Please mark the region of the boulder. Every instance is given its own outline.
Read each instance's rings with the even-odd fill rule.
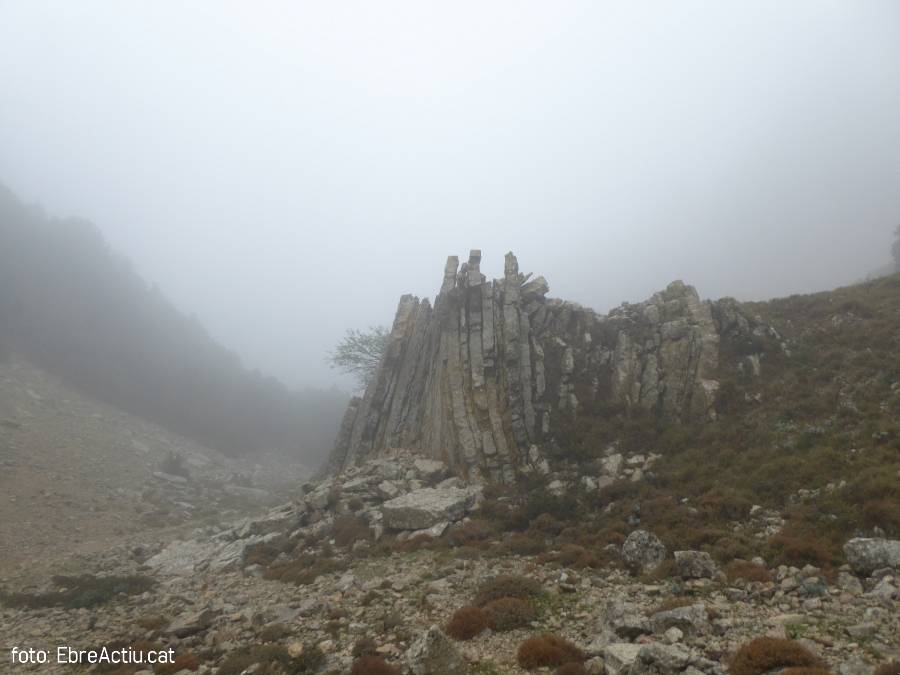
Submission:
[[[622,467],[623,461],[623,455],[620,453],[615,453],[603,459],[601,463],[603,474],[610,476],[617,476]]]
[[[718,570],[716,564],[708,553],[701,551],[687,550],[689,551],[675,551],[674,556],[678,573],[683,579],[710,579],[714,578]]]
[[[606,646],[603,652],[603,657],[608,675],[618,675],[624,671],[628,671],[635,662],[642,645],[627,643],[613,643]]]
[[[689,606],[676,608],[656,613],[651,618],[651,623],[655,632],[663,633],[668,629],[673,627],[677,628],[687,635],[707,634],[711,628],[705,604],[699,603]]]
[[[385,527],[396,530],[420,530],[429,528],[443,521],[455,522],[464,516],[471,508],[476,495],[470,490],[455,488],[422,488],[390,500],[382,504],[381,510]]]
[[[844,551],[847,561],[857,573],[867,575],[880,568],[888,567],[895,568],[900,568],[900,540],[894,540],[875,538],[855,538],[845,542]]]
[[[208,608],[198,612],[186,612],[176,617],[166,629],[167,633],[178,638],[185,638],[207,630],[220,612]]]
[[[183,576],[193,574],[195,567],[208,561],[219,547],[221,545],[214,542],[184,541],[174,541],[160,552],[146,561],[145,565],[153,569],[158,573],[164,575]]]
[[[278,533],[271,533],[266,535],[249,537],[229,542],[215,541],[177,541],[170,544],[159,553],[146,561],[145,565],[162,575],[181,576],[192,575],[197,569],[207,569],[211,571],[220,572],[238,568],[243,564],[246,548],[252,545],[270,540],[277,537]]]
[[[629,675],[645,674],[650,675],[669,675],[682,672],[691,662],[691,653],[684,647],[680,645],[666,645],[659,643],[649,643],[641,646],[629,671]]]
[[[622,547],[622,557],[628,569],[634,573],[649,573],[656,569],[665,559],[667,550],[663,543],[653,534],[644,530],[636,530],[628,536]]]
[[[419,636],[408,649],[406,657],[410,672],[414,675],[466,675],[468,670],[467,662],[450,639],[442,632],[438,626],[433,625],[429,630]]]
[[[852,657],[839,665],[837,671],[838,675],[872,675],[874,672],[874,667],[858,656],[856,657]]]
[[[420,478],[428,483],[434,483],[445,477],[447,473],[447,466],[443,462],[436,460],[424,458],[414,460],[413,465],[414,469]]]
[[[188,482],[187,478],[179,475],[175,475],[160,471],[157,471],[152,474],[156,479],[176,485],[181,486],[185,486]]]
[[[620,639],[631,641],[642,635],[651,633],[652,629],[648,620],[638,609],[634,603],[614,600],[606,604],[601,620],[601,625],[597,627],[602,631],[607,630],[611,632]]]
[[[887,600],[891,600],[900,593],[897,587],[892,584],[893,577],[887,576],[881,579],[872,590],[865,594],[868,596]]]

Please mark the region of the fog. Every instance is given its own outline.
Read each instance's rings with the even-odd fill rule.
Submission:
[[[546,275],[552,294],[600,309],[645,298],[677,277],[695,285],[703,296],[754,299],[818,290],[854,281],[887,262],[894,229],[900,219],[900,5],[894,2],[564,2],[190,3],[46,2],[0,2],[0,182],[52,213],[90,218],[139,271],[246,361],[292,385],[352,385],[323,362],[347,328],[390,323],[400,294],[434,295],[446,256],[481,247],[485,274],[501,275],[504,252],[515,250],[523,270]]]

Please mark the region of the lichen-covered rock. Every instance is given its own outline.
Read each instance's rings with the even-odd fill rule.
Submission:
[[[716,565],[709,553],[701,551],[675,551],[674,555],[677,571],[680,576],[685,579],[701,579],[705,578],[710,579],[714,578],[718,570]]]
[[[620,639],[633,640],[642,635],[651,633],[652,629],[648,620],[640,611],[635,603],[619,600],[612,600],[607,602],[601,615],[598,628],[602,631],[608,631]]]
[[[670,628],[677,628],[687,635],[697,635],[709,632],[711,628],[705,604],[698,603],[693,605],[676,608],[656,613],[651,618],[651,623],[655,632],[663,633]]]
[[[472,507],[475,497],[474,491],[468,489],[452,488],[422,488],[397,497],[384,503],[381,508],[384,526],[396,530],[424,530],[445,521],[454,522],[463,517]]]
[[[408,649],[406,656],[408,665],[412,675],[466,675],[468,669],[466,660],[453,643],[437,626],[433,625],[429,630],[419,636]]]
[[[670,675],[681,672],[689,666],[691,661],[691,652],[681,645],[666,645],[659,643],[650,643],[641,646],[629,671],[629,675]]]
[[[845,542],[844,551],[847,561],[857,573],[866,575],[878,569],[887,567],[900,568],[900,540],[893,540],[877,538],[855,538]]]
[[[665,559],[667,552],[665,545],[653,534],[644,530],[635,530],[626,539],[622,547],[621,555],[626,566],[632,573],[649,573],[656,569]]]
[[[641,645],[628,643],[611,643],[604,648],[603,653],[603,657],[608,675],[617,675],[627,673],[631,666],[635,663],[638,653],[641,649]]]

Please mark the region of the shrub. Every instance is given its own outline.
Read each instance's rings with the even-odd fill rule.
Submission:
[[[840,550],[828,545],[820,539],[810,535],[793,535],[789,532],[783,531],[770,539],[770,546],[776,554],[776,563],[799,567],[810,564],[820,568],[832,566],[840,557]]]
[[[156,666],[154,671],[155,675],[172,675],[184,670],[195,671],[199,669],[200,665],[200,660],[195,654],[189,652],[176,656],[172,663],[168,664],[161,664]]]
[[[648,611],[648,617],[661,612],[662,612],[690,606],[695,604],[695,600],[685,597],[674,596],[663,601],[658,605]]]
[[[489,522],[479,519],[473,519],[451,528],[447,534],[447,539],[450,545],[454,547],[460,547],[466,545],[482,544],[492,538],[497,534],[494,528]]]
[[[803,667],[820,668],[824,665],[819,659],[800,644],[792,640],[769,637],[760,637],[740,647],[731,660],[729,670],[732,675],[759,675],[772,670],[791,667]]]
[[[389,664],[381,657],[368,655],[361,657],[355,660],[350,669],[350,675],[402,675],[402,671],[398,668]]]
[[[262,641],[267,643],[279,641],[292,634],[292,630],[288,626],[283,623],[271,623],[263,628],[259,634],[259,639]]]
[[[247,547],[245,551],[245,555],[244,559],[245,565],[257,564],[266,567],[272,564],[277,557],[283,552],[287,552],[289,547],[287,541],[282,542],[274,541],[260,542]]]
[[[726,564],[723,570],[730,582],[734,582],[738,579],[743,579],[749,582],[766,582],[771,581],[771,574],[766,567],[748,561],[738,560],[733,560]]]
[[[745,518],[749,515],[752,505],[751,501],[732,490],[713,489],[705,493],[696,501],[700,510],[707,518],[719,520],[740,520]]]
[[[504,541],[501,546],[501,550],[506,553],[525,556],[538,554],[543,552],[546,548],[544,541],[527,533],[514,533]]]
[[[168,619],[160,615],[146,615],[137,619],[135,622],[138,626],[148,631],[154,631],[163,629],[170,623]]]
[[[487,603],[483,608],[487,618],[489,627],[494,631],[503,632],[526,626],[538,616],[534,606],[528,599],[505,597]]]
[[[874,675],[900,675],[900,662],[896,661],[892,661],[881,664],[874,670]]]
[[[646,579],[649,582],[659,581],[673,577],[678,576],[678,570],[676,562],[673,558],[666,558],[649,573],[640,575],[641,577]]]
[[[485,581],[478,587],[473,602],[476,606],[482,607],[491,601],[503,598],[528,598],[540,595],[541,587],[538,582],[527,577],[515,575],[501,575]]]
[[[470,606],[465,606],[455,611],[445,628],[448,635],[457,640],[468,640],[473,638],[482,632],[488,625],[488,616],[485,610],[478,607]]]
[[[278,667],[277,673],[285,671],[298,674],[303,673],[313,673],[317,671],[324,661],[324,656],[317,646],[308,646],[299,657],[292,658],[285,647],[278,645],[250,645],[237,649],[229,654],[217,671],[217,675],[239,675],[252,666],[260,664],[261,668],[254,672],[265,673],[272,672]]]
[[[556,562],[564,566],[576,569],[581,569],[589,567],[593,568],[597,568],[601,566],[601,561],[594,553],[579,545],[570,543],[562,545],[558,551],[549,552],[540,557],[541,562]]]
[[[420,533],[402,541],[395,539],[392,545],[392,551],[395,553],[412,553],[424,549],[433,548],[437,540],[428,534]]]
[[[367,523],[361,518],[354,516],[340,516],[335,519],[332,528],[332,534],[336,545],[345,548],[352,546],[355,542],[368,540],[371,536],[371,532]]]
[[[834,675],[832,672],[825,668],[809,667],[792,667],[780,671],[778,675]]]
[[[582,663],[572,662],[570,663],[564,664],[555,669],[553,675],[589,675],[589,672]]]
[[[357,658],[367,656],[372,656],[377,654],[377,644],[371,637],[363,637],[356,641],[352,649],[351,654],[354,658]]]
[[[553,535],[558,535],[565,528],[564,523],[546,512],[538,516],[529,524],[529,529]]]
[[[77,576],[54,576],[53,583],[61,589],[44,593],[0,593],[0,602],[12,608],[24,608],[31,609],[51,607],[64,607],[70,609],[88,608],[107,603],[120,594],[129,595],[139,595],[155,587],[155,581],[148,577],[140,575],[114,576],[101,577],[86,574]]]
[[[273,565],[264,572],[265,579],[275,580],[298,585],[308,585],[321,575],[343,570],[347,566],[328,557],[318,557],[305,555],[282,565]]]
[[[558,520],[570,520],[578,511],[579,507],[577,499],[574,494],[568,493],[557,496],[542,486],[527,493],[525,502],[514,515],[521,526],[517,529],[522,529],[537,518],[545,515]]]
[[[160,468],[161,472],[172,475],[179,476],[189,479],[190,473],[183,456],[175,451],[169,451],[160,464]]]
[[[548,633],[530,637],[520,644],[517,653],[517,660],[520,666],[527,670],[531,670],[542,667],[554,667],[574,662],[582,662],[586,659],[582,651],[569,641],[557,635]]]

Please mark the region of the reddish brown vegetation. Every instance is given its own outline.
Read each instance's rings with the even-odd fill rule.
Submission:
[[[589,672],[583,664],[574,662],[571,662],[563,665],[554,670],[553,675],[589,675]]]
[[[451,618],[446,626],[446,633],[457,640],[468,640],[473,638],[482,632],[488,625],[488,616],[485,610],[478,607],[470,606],[464,606],[456,611]]]
[[[537,581],[526,577],[513,575],[502,575],[483,582],[479,587],[473,601],[474,605],[482,607],[491,601],[503,598],[528,598],[538,595],[542,588]]]
[[[401,669],[389,664],[380,657],[371,655],[361,657],[354,661],[350,671],[350,675],[402,675]]]
[[[742,646],[731,659],[729,671],[732,675],[758,675],[779,668],[799,667],[810,668],[820,668],[824,665],[820,660],[799,643],[791,640],[769,637],[760,637]]]
[[[527,639],[518,647],[517,660],[522,669],[530,670],[542,667],[554,667],[575,662],[580,663],[585,660],[585,655],[574,644],[559,636],[552,634],[541,634]]]
[[[771,581],[771,574],[764,566],[741,560],[733,560],[725,565],[724,571],[729,581],[734,582],[739,579],[742,579],[749,582],[766,582]]]
[[[485,605],[483,610],[487,617],[488,624],[493,631],[503,632],[526,626],[536,618],[537,613],[531,601],[519,598],[505,597],[490,602]]]

